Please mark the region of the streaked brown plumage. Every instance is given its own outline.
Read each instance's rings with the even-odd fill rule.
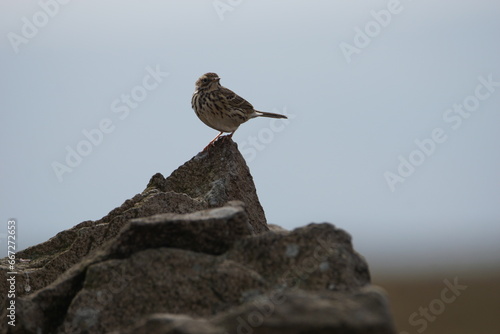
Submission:
[[[255,117],[288,118],[280,114],[258,111],[247,101],[232,91],[220,85],[220,77],[215,73],[206,73],[197,80],[195,85],[196,89],[192,97],[192,107],[200,120],[210,127],[221,132],[204,148],[206,149],[225,132],[230,132],[229,139],[241,124]]]

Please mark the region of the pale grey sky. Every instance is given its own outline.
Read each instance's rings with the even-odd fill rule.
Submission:
[[[8,218],[17,218],[19,249],[36,244],[82,221],[98,219],[143,189],[156,171],[166,176],[198,152],[218,133],[197,119],[189,104],[195,81],[203,72],[218,72],[222,84],[237,92],[260,110],[288,113],[289,123],[274,123],[264,118],[243,124],[233,137],[247,160],[269,222],[291,229],[312,222],[330,222],[352,234],[355,248],[367,258],[374,272],[411,267],[429,269],[470,265],[491,267],[500,262],[500,61],[500,3],[489,1],[372,1],[368,3],[345,1],[200,1],[68,1],[46,0],[27,2],[7,0],[0,3],[1,130],[0,212],[4,225],[0,240],[4,246]],[[67,158],[70,150],[86,156]]]

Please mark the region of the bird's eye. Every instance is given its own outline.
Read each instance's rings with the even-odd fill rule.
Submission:
[[[208,80],[207,78],[203,78],[205,79],[201,79],[203,80],[201,81],[205,83],[209,81]]]

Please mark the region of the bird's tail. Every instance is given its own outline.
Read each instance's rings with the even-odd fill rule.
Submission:
[[[287,119],[287,116],[275,113],[268,112],[256,111],[255,112],[257,118],[257,116],[273,118],[283,119]]]

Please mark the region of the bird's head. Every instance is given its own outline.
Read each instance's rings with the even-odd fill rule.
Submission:
[[[220,86],[219,80],[220,80],[219,76],[215,73],[210,72],[203,75],[197,80],[195,85],[197,90],[201,89],[205,90],[209,90],[214,89]]]

